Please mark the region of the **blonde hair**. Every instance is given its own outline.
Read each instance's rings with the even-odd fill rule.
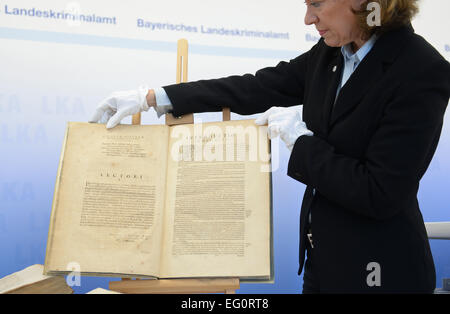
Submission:
[[[381,34],[404,25],[408,25],[412,19],[418,12],[418,0],[368,0],[367,3],[375,2],[379,4],[381,9],[381,26],[370,26],[367,20],[368,16],[372,11],[366,10],[363,4],[363,11],[353,11],[357,17],[358,23],[363,32],[364,36],[368,38],[374,34]]]

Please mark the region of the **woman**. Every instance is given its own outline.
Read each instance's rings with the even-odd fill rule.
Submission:
[[[218,103],[240,114],[252,114],[266,111],[256,123],[269,123],[269,136],[280,136],[291,151],[287,175],[307,185],[301,209],[299,275],[303,269],[306,250],[308,256],[305,267],[303,292],[353,292],[409,292],[432,293],[435,287],[435,269],[422,216],[417,201],[419,182],[428,167],[437,146],[450,93],[450,67],[448,62],[422,38],[414,33],[410,22],[417,10],[417,0],[376,0],[381,9],[381,25],[369,27],[368,19],[367,0],[307,0],[306,24],[315,25],[322,38],[311,50],[288,62],[280,62],[277,66],[260,70],[254,75],[246,75],[167,86],[157,90],[157,102],[153,90],[144,89],[114,94],[99,105],[91,121],[106,123],[108,128],[118,124],[124,116],[154,107],[159,114],[170,111],[176,116],[192,112],[219,111],[223,108]],[[303,116],[288,106],[303,104]]]

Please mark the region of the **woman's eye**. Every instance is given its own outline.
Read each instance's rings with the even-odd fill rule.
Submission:
[[[309,6],[315,7],[316,8],[320,6],[323,1],[308,1],[310,2],[305,1],[305,4]]]

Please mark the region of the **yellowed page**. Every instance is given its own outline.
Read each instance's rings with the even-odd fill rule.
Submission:
[[[168,162],[164,237],[161,276],[166,278],[183,277],[269,277],[271,257],[271,209],[269,145],[265,128],[257,127],[252,120],[242,120],[225,122],[175,126],[171,127]]]
[[[157,276],[160,257],[162,210],[164,206],[164,196],[168,127],[163,125],[146,126],[134,125],[120,125],[108,131],[103,124],[69,123],[57,178],[50,225],[45,266],[45,273],[72,271],[78,271],[84,274],[119,274]]]

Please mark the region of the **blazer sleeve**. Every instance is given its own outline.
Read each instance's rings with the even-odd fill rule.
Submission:
[[[288,175],[317,189],[321,195],[349,210],[360,215],[379,220],[388,219],[402,210],[411,206],[411,200],[415,202],[420,180],[430,163],[439,140],[445,111],[449,100],[450,88],[449,65],[447,61],[441,59],[425,72],[407,81],[402,85],[386,108],[385,113],[367,148],[365,155],[361,160],[335,153],[333,147],[323,139],[313,136],[301,136],[295,143],[288,165]]]
[[[264,111],[273,106],[288,106],[302,104],[305,86],[305,81],[309,56],[317,45],[309,51],[288,62],[282,61],[277,66],[264,68],[254,74],[247,74],[240,76],[232,76],[224,78],[198,81],[171,85],[163,87],[172,103],[173,107],[173,115],[178,116],[189,113],[221,111],[223,107],[229,107],[232,112],[245,115],[259,113]]]

